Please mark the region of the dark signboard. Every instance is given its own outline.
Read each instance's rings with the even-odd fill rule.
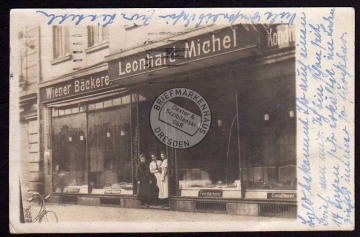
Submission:
[[[134,80],[140,80],[134,76],[149,74],[150,76],[154,73],[163,72],[163,69],[171,68],[175,71],[176,67],[179,73],[183,72],[180,66],[191,65],[188,69],[207,67],[225,62],[224,60],[230,61],[226,56],[230,53],[234,53],[231,59],[236,60],[250,55],[245,51],[257,48],[252,53],[256,53],[295,46],[295,27],[283,24],[271,25],[249,25],[239,24],[216,30],[209,30],[209,33],[202,34],[182,40],[167,41],[172,43],[163,45],[163,46],[152,48],[145,51],[118,59],[113,59],[109,61],[109,75],[111,81],[115,80],[124,85],[134,82],[124,79],[131,78]]]
[[[261,32],[261,43],[262,41],[261,47],[263,51],[268,51],[272,50],[285,48],[290,47],[294,47],[295,45],[295,25],[275,24],[274,25],[262,26],[264,27],[259,27],[259,32]]]
[[[101,72],[78,78],[48,86],[40,89],[40,102],[46,102],[54,100],[59,99],[70,97],[75,95],[86,94],[86,93],[102,89],[111,86],[112,84],[109,79],[108,72],[106,71]]]
[[[267,199],[274,199],[291,200],[296,199],[296,193],[267,193]]]
[[[198,194],[199,197],[222,197],[223,193],[222,190],[200,190]]]
[[[150,49],[146,51],[119,59],[114,60],[109,62],[109,74],[111,80],[121,79],[151,71],[152,69],[154,71],[166,68],[170,66],[179,66],[193,62],[197,62],[202,59],[212,58],[215,56],[238,51],[245,48],[258,45],[259,36],[257,31],[252,28],[245,27],[242,25],[233,25],[233,26],[211,31],[208,33],[202,34],[182,40],[178,40],[173,43]]]

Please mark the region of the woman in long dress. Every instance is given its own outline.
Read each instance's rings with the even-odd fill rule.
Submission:
[[[159,199],[163,200],[162,201],[162,207],[168,207],[168,167],[168,160],[166,156],[164,151],[162,151],[161,154],[162,162],[160,166],[161,170],[161,185],[160,183],[161,188],[159,190]]]
[[[152,183],[151,179],[151,175],[148,168],[145,163],[146,162],[145,155],[142,154],[138,157],[140,158],[140,162],[139,162],[136,170],[137,188],[137,198],[140,200],[142,205],[145,205],[148,209],[149,205],[149,201],[150,201],[152,196],[151,193],[151,183]]]
[[[151,157],[152,161],[149,166],[150,173],[154,174],[155,180],[153,178],[152,189],[152,194],[153,202],[156,206],[158,203],[158,199],[161,182],[161,168],[160,168],[162,161],[157,159],[157,157],[155,153],[151,153]]]

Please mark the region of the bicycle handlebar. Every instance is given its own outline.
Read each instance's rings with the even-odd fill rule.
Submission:
[[[29,202],[34,200],[34,196],[38,196],[40,199],[40,200],[44,201],[48,199],[51,195],[51,193],[50,193],[45,197],[43,198],[40,193],[35,191],[29,191],[31,190],[27,191],[30,192],[32,197],[32,198],[27,199]]]
[[[40,196],[40,193],[35,191],[29,191],[27,192],[31,193],[32,196],[36,195]]]

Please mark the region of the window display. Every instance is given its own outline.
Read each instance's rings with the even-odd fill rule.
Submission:
[[[130,95],[122,97],[73,106],[70,106],[52,109],[53,173],[53,192],[58,193],[84,194],[129,195],[133,195],[132,167],[131,163],[130,104]]]
[[[88,186],[86,150],[86,134],[85,127],[86,129],[85,113],[77,113],[75,114],[70,114],[53,118],[53,191],[59,193],[88,193]],[[69,108],[68,108],[63,111],[69,111]]]
[[[235,97],[235,93],[224,93],[225,90],[229,91],[229,88],[222,88],[219,84],[218,90],[214,91],[203,91],[202,94],[205,97],[211,108],[212,116],[211,128],[205,138],[198,144],[192,148],[179,150],[176,151],[178,167],[179,196],[236,198],[240,197],[239,159],[237,149],[237,137]],[[180,104],[185,108],[190,105]]]
[[[206,90],[206,86],[196,87],[198,92],[202,94],[211,107],[212,119],[211,128],[208,134],[202,142],[196,146],[188,149],[176,151],[178,167],[177,175],[178,179],[178,196],[199,197],[241,198],[241,187],[246,191],[257,189],[261,191],[272,190],[296,190],[296,129],[294,90],[294,81],[286,77],[268,79],[259,84],[251,78],[246,83],[247,87],[242,87],[237,91],[216,83],[216,90]],[[239,97],[239,121],[237,120],[236,93]],[[243,164],[239,165],[239,150]],[[238,144],[238,132],[240,136],[240,144]],[[252,106],[255,100],[257,106]],[[237,128],[237,121],[239,125],[239,132]],[[186,104],[180,105],[186,108]],[[231,85],[231,81],[226,84]],[[242,175],[240,172],[241,165]]]
[[[128,105],[119,108],[115,108],[110,110],[95,111],[88,114],[88,121],[89,139],[88,143],[89,149],[89,159],[90,165],[89,176],[90,192],[94,194],[133,194],[131,166],[130,141],[130,113]]]

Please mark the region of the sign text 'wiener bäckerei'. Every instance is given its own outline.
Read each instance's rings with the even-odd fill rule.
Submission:
[[[41,88],[40,93],[40,98],[42,102],[49,101],[56,99],[64,98],[88,92],[93,91],[107,87],[111,85],[107,71],[93,74],[83,77],[55,84],[47,87]]]

